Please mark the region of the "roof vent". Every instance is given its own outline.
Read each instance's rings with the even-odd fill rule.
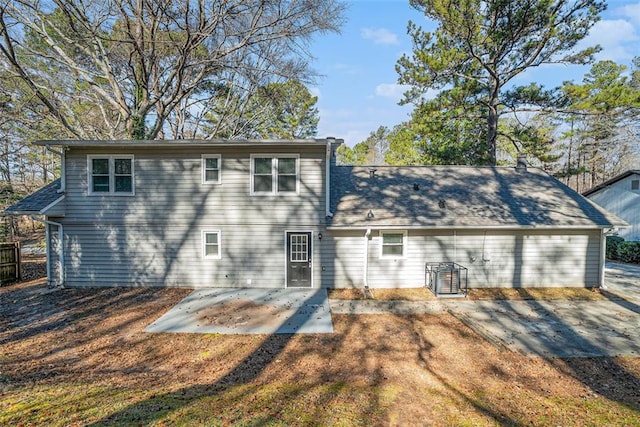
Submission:
[[[525,155],[518,155],[516,163],[516,171],[521,172],[526,172],[528,166],[527,162],[526,157]]]
[[[446,200],[444,199],[440,199],[438,203],[439,207],[439,208],[444,209],[446,208]]]
[[[369,176],[371,179],[375,178],[375,174],[377,170],[378,169],[373,168],[369,168]]]
[[[414,183],[413,186],[413,190],[415,191],[419,191],[420,188],[418,183]]]
[[[367,218],[370,219],[374,218],[374,214],[371,209],[370,209],[367,214]]]

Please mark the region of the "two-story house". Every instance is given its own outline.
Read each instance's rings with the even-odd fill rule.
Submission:
[[[58,151],[62,159],[61,178],[6,210],[8,214],[34,214],[46,221],[49,282],[53,285],[76,286],[173,286],[196,287],[419,287],[425,285],[425,264],[452,261],[468,269],[469,287],[600,286],[604,275],[604,234],[626,223],[600,209],[544,172],[521,164],[517,167],[357,167],[335,166],[335,149],[343,141],[329,138],[304,140],[216,141],[40,141],[35,143]]]

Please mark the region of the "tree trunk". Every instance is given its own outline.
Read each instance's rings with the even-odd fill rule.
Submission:
[[[497,161],[497,145],[499,110],[499,83],[496,79],[491,79],[487,123],[488,127],[487,138],[487,148],[490,158],[491,165],[496,165]]]

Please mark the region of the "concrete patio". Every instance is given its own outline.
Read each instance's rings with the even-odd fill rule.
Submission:
[[[297,289],[251,289],[211,288],[194,291],[160,318],[145,328],[146,332],[216,333],[223,334],[281,334],[304,333],[333,333],[333,327],[326,289],[305,290]]]

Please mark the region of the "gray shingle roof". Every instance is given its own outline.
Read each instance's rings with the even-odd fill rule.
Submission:
[[[627,225],[624,221],[598,207],[554,178],[537,169],[529,167],[526,171],[517,171],[513,168],[501,167],[434,166],[430,167],[376,167],[375,178],[370,178],[369,167],[353,167],[337,166],[332,171],[332,227],[361,228],[373,227],[476,228],[496,227],[507,228],[533,227],[548,228],[602,228]],[[372,219],[368,217],[369,210],[373,215]]]
[[[38,214],[43,209],[64,196],[57,191],[60,189],[60,179],[58,179],[41,188],[35,192],[9,207],[3,211],[7,214],[17,215],[26,214]]]

